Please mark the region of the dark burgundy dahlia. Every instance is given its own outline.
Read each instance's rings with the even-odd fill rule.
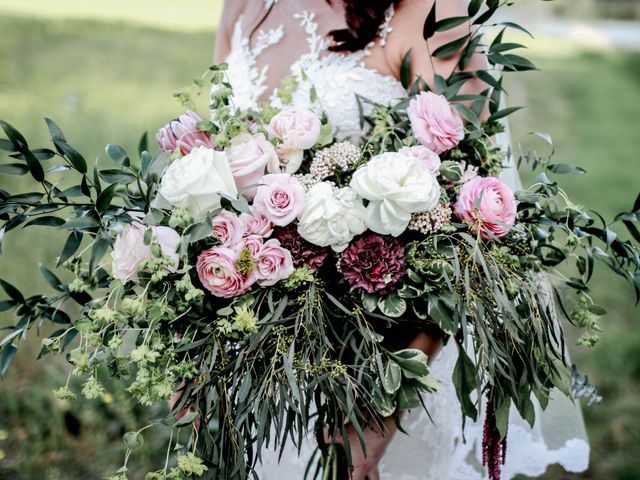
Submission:
[[[369,233],[356,240],[342,253],[337,266],[349,284],[354,288],[361,288],[370,293],[387,294],[394,290],[396,284],[406,271],[405,252],[403,245],[396,238],[388,236],[381,236],[373,233]]]
[[[329,253],[329,248],[316,246],[305,240],[300,236],[295,225],[291,224],[288,226],[276,229],[274,233],[275,238],[279,240],[282,247],[291,252],[293,263],[295,267],[301,267],[306,266],[314,270],[319,270],[322,266]]]

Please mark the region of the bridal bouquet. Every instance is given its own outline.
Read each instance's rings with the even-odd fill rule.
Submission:
[[[2,175],[31,175],[37,188],[26,192],[0,191],[1,234],[17,234],[19,227],[48,227],[69,231],[57,262],[58,274],[41,264],[41,272],[56,293],[26,296],[4,279],[0,283],[7,295],[0,310],[14,310],[19,320],[1,343],[0,370],[4,373],[28,329],[48,321],[59,327],[42,342],[42,354],[66,355],[74,374],[85,378],[81,393],[91,399],[103,394],[108,376],[126,383],[128,393],[143,405],[170,401],[172,414],[162,421],[173,429],[168,451],[175,451],[177,457],[144,478],[249,478],[263,448],[280,448],[315,431],[320,447],[316,473],[338,471],[338,444],[350,423],[363,441],[363,429],[380,427],[382,419],[410,408],[421,408],[423,395],[437,395],[438,384],[430,375],[425,353],[407,347],[412,336],[425,329],[458,344],[459,355],[453,379],[464,415],[475,420],[486,398],[484,456],[491,478],[499,478],[511,404],[533,425],[535,418],[532,396],[545,406],[552,388],[594,400],[597,393],[567,365],[556,309],[585,331],[581,344],[597,342],[598,318],[606,312],[592,301],[587,286],[597,258],[628,279],[638,293],[640,276],[637,243],[619,237],[608,223],[571,202],[551,174],[577,173],[579,169],[528,154],[521,156],[540,172],[532,186],[515,193],[498,177],[507,155],[491,138],[503,130],[499,120],[515,110],[498,108],[501,83],[486,72],[458,73],[447,79],[437,77],[434,91],[418,80],[407,98],[389,107],[361,100],[362,123],[368,133],[361,142],[340,141],[321,113],[288,104],[285,90],[279,106],[267,105],[259,112],[233,109],[233,91],[225,79],[225,64],[210,67],[212,121],[188,111],[157,133],[159,152],[152,154],[144,136],[136,160],[118,144],[105,147],[111,168],[96,164],[92,171],[53,121],[47,120],[54,148],[35,148],[9,123],[0,122],[6,136],[0,146],[13,160],[0,166]],[[129,455],[143,442],[141,431],[126,433],[127,461],[111,479],[126,479]],[[485,95],[458,95],[459,88],[472,75],[488,82]],[[639,198],[631,210],[616,217],[638,241]],[[54,392],[59,398],[72,399],[77,395],[67,384]],[[565,266],[559,283],[548,280],[559,264]],[[350,445],[343,446],[349,464]]]

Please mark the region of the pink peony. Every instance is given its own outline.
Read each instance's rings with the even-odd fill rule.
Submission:
[[[353,289],[361,288],[370,293],[387,294],[394,290],[394,286],[404,274],[406,270],[404,246],[396,238],[388,236],[381,236],[373,233],[369,233],[354,241],[341,255],[337,266]]]
[[[280,172],[279,161],[275,148],[265,137],[262,133],[253,135],[244,133],[232,138],[230,147],[225,150],[234,177],[238,188],[245,197],[252,199],[255,194],[256,188],[266,169],[271,173],[276,173]]]
[[[461,189],[458,200],[454,206],[454,212],[462,220],[469,224],[472,229],[487,239],[504,236],[509,232],[515,221],[517,212],[517,208],[514,193],[504,182],[494,177],[475,177],[464,184]]]
[[[288,277],[293,273],[294,269],[291,253],[287,250],[281,247],[279,241],[275,239],[271,239],[266,242],[259,251],[257,258],[257,264],[255,273],[257,278],[257,283],[262,286],[270,286]]]
[[[273,229],[273,225],[265,215],[254,210],[256,209],[251,208],[251,213],[241,213],[240,218],[244,225],[244,236],[253,235],[259,235],[266,238],[272,235]]]
[[[397,152],[405,155],[416,158],[422,161],[432,174],[438,175],[441,163],[440,157],[434,152],[425,146],[419,145],[420,146],[403,147]]]
[[[235,246],[238,253],[244,249],[248,250],[255,259],[257,257],[264,243],[263,237],[256,235],[250,235],[241,239],[239,243]]]
[[[210,136],[206,133],[199,130],[197,124],[204,120],[193,112],[187,111],[158,131],[156,138],[161,149],[168,152],[173,152],[178,148],[183,155],[189,154],[193,148],[201,146],[209,148],[213,148]]]
[[[303,108],[295,107],[288,107],[281,111],[273,117],[269,125],[271,133],[282,142],[278,150],[286,172],[293,174],[298,170],[301,164],[303,156],[303,151],[309,149],[315,145],[321,133],[321,122],[317,115],[310,111]]]
[[[301,214],[304,208],[304,202],[305,192],[304,188],[297,179],[288,174],[268,174],[263,177],[254,199],[253,206],[256,212],[264,214],[270,222],[278,226],[285,226],[292,222],[297,216]]]
[[[125,227],[123,231],[116,237],[112,254],[112,273],[113,277],[125,282],[137,274],[143,261],[152,258],[151,245],[145,245],[144,239],[145,231],[150,228],[152,232],[152,242],[160,245],[163,255],[171,259],[173,266],[168,269],[174,271],[179,266],[179,256],[177,252],[181,238],[179,234],[171,228],[162,226],[154,227],[147,227],[139,222],[133,222]]]
[[[237,251],[229,248],[216,246],[201,252],[197,260],[196,269],[200,280],[204,288],[210,291],[215,297],[232,298],[238,296],[248,291],[256,280],[255,273],[250,273],[246,275],[242,275],[238,272],[236,264],[239,255]]]
[[[294,266],[299,267],[306,266],[314,270],[319,270],[322,266],[329,253],[328,247],[320,247],[312,244],[301,237],[294,225],[290,225],[286,227],[277,229],[274,235],[280,242],[281,246],[291,252]]]
[[[428,148],[438,155],[455,147],[464,137],[464,128],[462,119],[459,114],[446,99],[444,96],[435,94],[431,92],[423,92],[411,100],[408,108],[408,112],[414,134],[423,146]]]
[[[212,236],[216,238],[221,242],[222,246],[228,247],[232,247],[242,239],[245,229],[244,224],[236,214],[230,211],[225,210],[212,217],[212,227],[213,231]]]

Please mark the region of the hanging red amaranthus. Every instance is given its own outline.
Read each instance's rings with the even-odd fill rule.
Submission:
[[[494,402],[491,395],[487,401],[487,406],[484,425],[483,436],[483,466],[487,467],[489,480],[500,480],[501,476],[501,466],[506,462],[507,438],[506,431],[503,439],[497,426]]]

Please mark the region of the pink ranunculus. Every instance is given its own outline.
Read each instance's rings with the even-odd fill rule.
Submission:
[[[285,226],[292,222],[304,210],[304,200],[305,192],[304,188],[298,180],[291,175],[283,173],[281,174],[269,174],[264,176],[254,198],[253,206],[256,212],[264,214],[270,222],[278,226]]]
[[[260,250],[257,257],[256,274],[258,284],[262,286],[269,286],[273,285],[279,281],[287,278],[293,273],[294,269],[291,253],[287,250],[281,247],[279,241],[275,239],[271,239],[266,242]]]
[[[141,263],[152,257],[150,245],[145,245],[144,237],[147,227],[139,222],[133,222],[125,227],[123,231],[116,237],[112,254],[112,273],[113,277],[125,282],[136,275],[140,269]],[[169,270],[176,270],[179,264],[179,256],[177,252],[181,239],[180,235],[170,227],[160,226],[156,227],[149,227],[152,231],[152,242],[160,245],[163,255],[171,259],[173,265]]]
[[[422,145],[430,149],[438,155],[455,147],[464,137],[464,128],[462,118],[454,107],[448,102],[444,96],[435,94],[431,92],[423,92],[411,100],[408,108],[408,112],[412,128],[416,137]]]
[[[193,112],[187,111],[158,131],[156,138],[161,149],[168,152],[173,152],[178,148],[183,156],[190,153],[193,148],[201,146],[209,148],[214,148],[209,134],[199,130],[197,124],[204,120]]]
[[[236,263],[238,259],[238,251],[225,247],[216,246],[201,252],[197,260],[196,267],[197,272],[202,285],[216,297],[231,298],[238,296],[248,291],[256,280],[255,274],[251,273],[244,275],[240,274],[237,269]]]
[[[441,162],[440,157],[430,149],[421,145],[408,147],[403,147],[397,152],[405,155],[416,158],[422,161],[425,165],[434,175],[438,175]]]
[[[303,156],[303,151],[309,149],[315,145],[321,133],[321,124],[320,120],[316,114],[303,108],[297,107],[288,107],[281,111],[273,117],[269,125],[271,133],[282,142],[278,150],[281,159],[286,172],[293,174],[298,170],[301,164]]]
[[[406,271],[405,254],[404,248],[399,240],[390,236],[381,236],[374,233],[368,233],[353,242],[341,255],[338,263],[338,267],[344,277],[353,289],[361,288],[370,293],[387,294],[393,291],[397,283]]]
[[[254,208],[251,208],[251,213],[241,213],[240,218],[244,225],[244,236],[254,235],[258,235],[265,238],[269,237],[273,232],[273,225],[263,213],[256,212]]]
[[[499,179],[494,177],[475,177],[463,185],[459,194],[458,200],[454,206],[454,211],[457,217],[470,225],[473,230],[480,234],[482,238],[490,239],[507,235],[516,220],[517,206],[513,191],[503,182]]]
[[[260,133],[253,135],[246,133],[242,133],[232,139],[229,147],[225,150],[237,187],[246,198],[252,199],[255,194],[256,188],[261,178],[265,174],[265,170],[271,173],[280,173],[279,159],[274,146],[265,138],[264,134]]]
[[[307,241],[301,237],[295,225],[289,225],[289,226],[277,229],[273,235],[279,240],[282,247],[291,252],[294,266],[299,267],[306,266],[314,270],[319,270],[323,265],[329,253],[329,248],[315,245]]]
[[[236,214],[226,209],[212,217],[212,236],[216,238],[221,242],[223,246],[232,248],[234,246],[242,239],[244,232],[244,224]]]
[[[256,259],[264,243],[263,237],[256,235],[250,235],[241,239],[236,246],[236,250],[240,253],[243,249],[247,249],[251,254]]]

